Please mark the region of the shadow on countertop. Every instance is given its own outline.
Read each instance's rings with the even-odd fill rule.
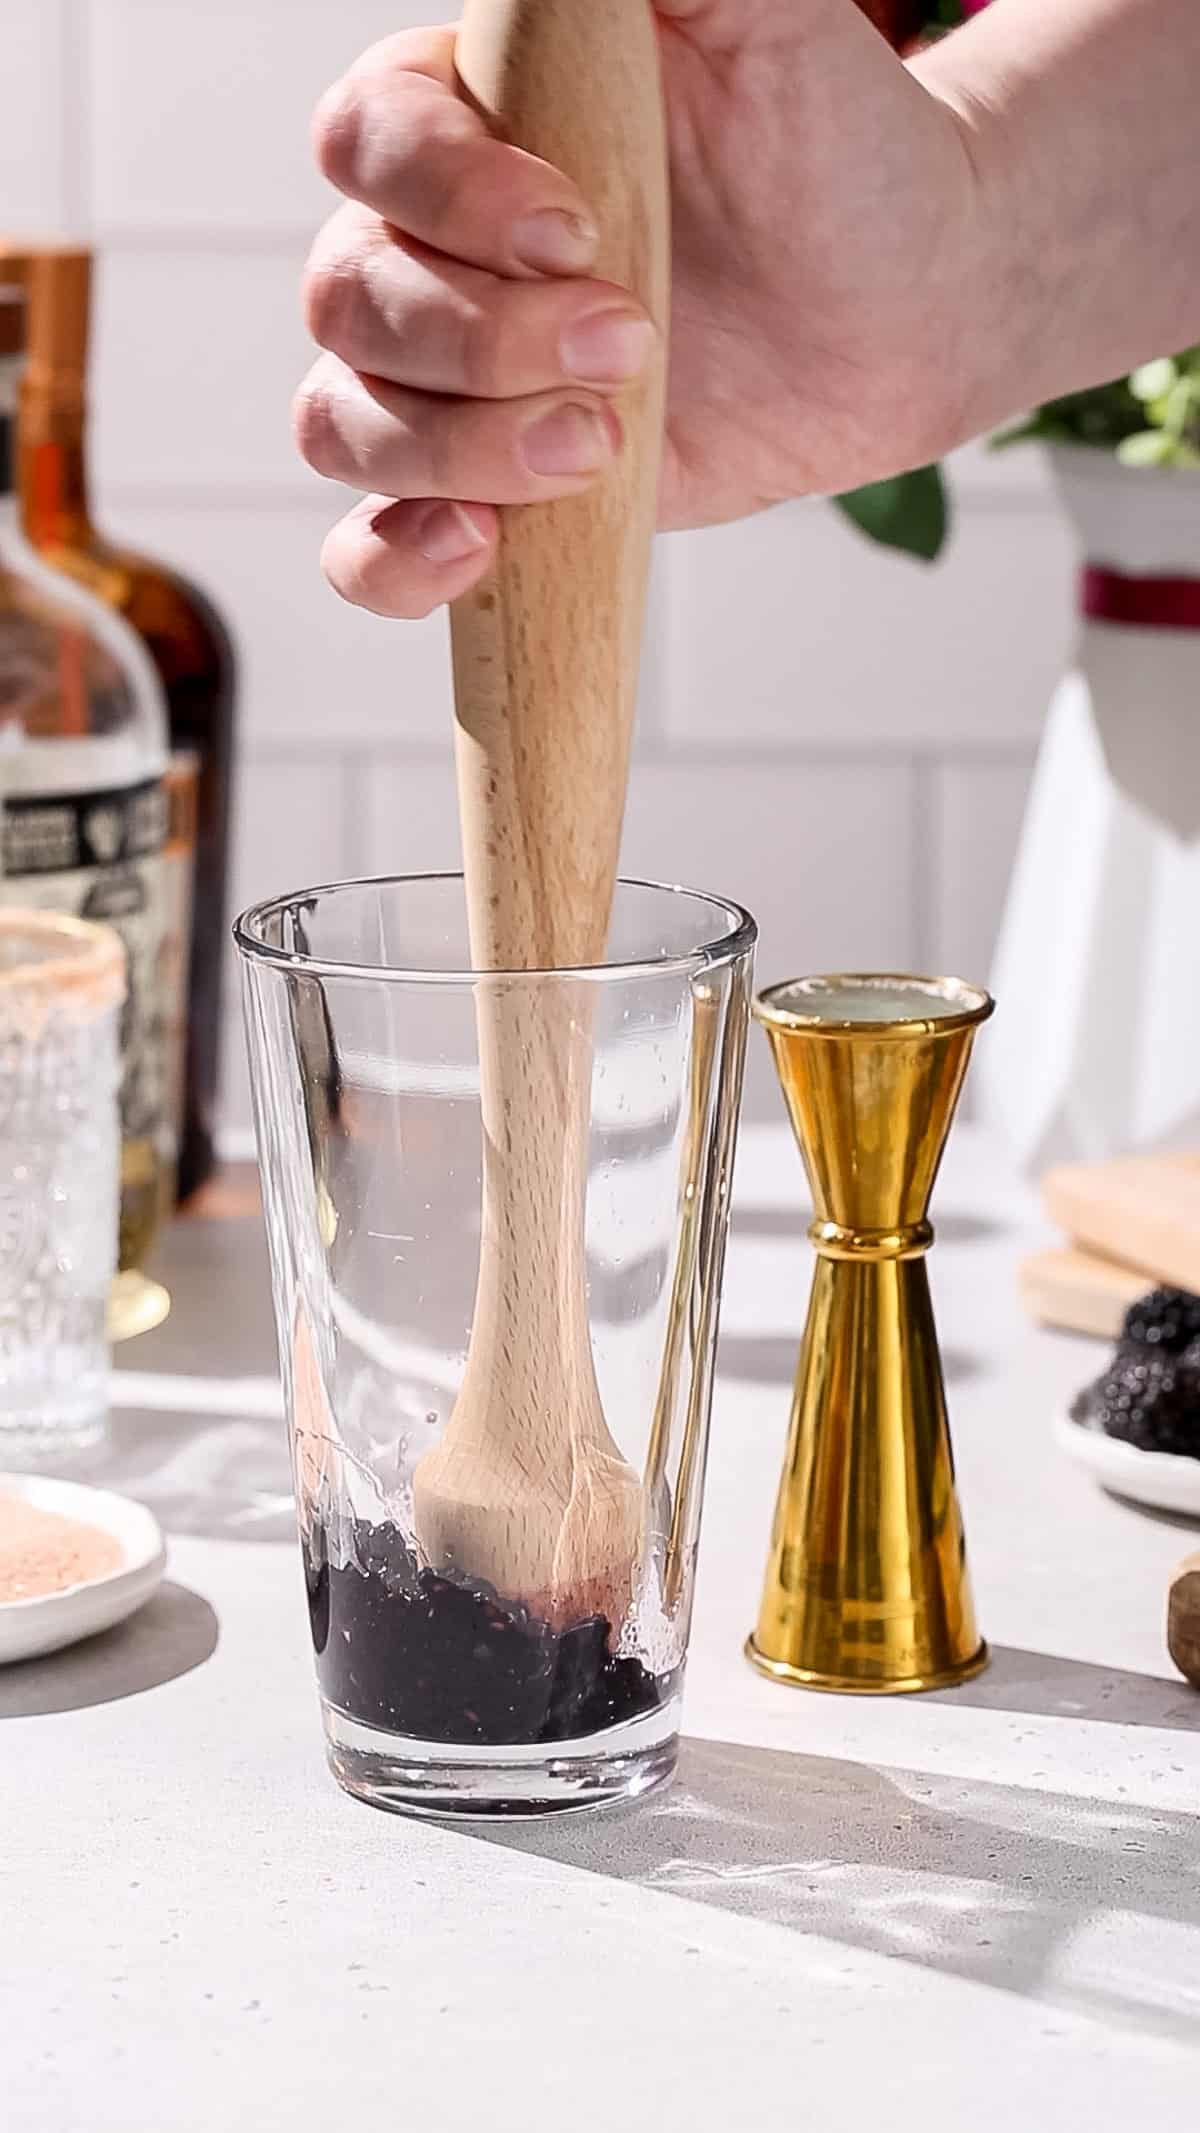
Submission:
[[[933,1775],[688,1738],[675,1788],[632,1809],[486,1832],[486,1840],[603,1876],[942,1972],[1143,2033],[1196,2043],[1200,2021],[1200,1829],[1193,1815]]]
[[[60,1713],[118,1701],[175,1680],[203,1664],[215,1651],[219,1636],[218,1618],[208,1601],[190,1589],[168,1579],[137,1613],[126,1621],[65,1650],[0,1668],[0,1720]]]
[[[953,1688],[926,1693],[921,1702],[1145,1727],[1200,1734],[1200,1696],[1179,1677],[1162,1678],[1004,1646],[992,1646],[990,1666],[973,1680]],[[1200,1820],[1197,1843],[1200,1851]]]
[[[296,1527],[287,1431],[281,1417],[246,1415],[196,1415],[121,1407],[111,1412],[106,1440],[92,1452],[45,1467],[68,1478],[128,1494],[149,1507],[167,1534],[210,1539],[294,1543]]]

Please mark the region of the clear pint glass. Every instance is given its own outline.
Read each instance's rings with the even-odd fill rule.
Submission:
[[[381,1806],[435,1814],[530,1814],[638,1795],[674,1769],[694,1579],[718,1311],[755,936],[753,920],[723,899],[631,881],[618,884],[606,965],[574,971],[472,972],[462,877],[434,876],[340,884],[260,904],[239,921],[253,1089],[308,1603],[330,1763],[346,1789]]]

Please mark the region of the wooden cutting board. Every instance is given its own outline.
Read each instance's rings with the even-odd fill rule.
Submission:
[[[1154,1284],[1144,1273],[1069,1247],[1028,1255],[1018,1268],[1018,1291],[1024,1307],[1039,1323],[1116,1342],[1129,1306]]]
[[[1160,1283],[1200,1292],[1200,1155],[1132,1156],[1099,1163],[1064,1165],[1050,1171],[1042,1183],[1045,1210],[1071,1241],[1069,1248],[1035,1254],[1024,1261],[1019,1271],[1019,1291],[1028,1310],[1042,1322],[1115,1340],[1129,1302]]]
[[[1043,1200],[1047,1213],[1075,1244],[1101,1256],[1147,1273],[1154,1281],[1200,1292],[1200,1155],[1133,1156],[1095,1164],[1064,1165],[1049,1172],[1043,1182]]]

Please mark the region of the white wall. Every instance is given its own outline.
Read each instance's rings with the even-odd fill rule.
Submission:
[[[316,553],[340,499],[297,462],[289,441],[289,397],[307,362],[296,287],[307,245],[330,197],[309,164],[306,121],[315,97],[362,47],[394,28],[454,10],[411,0],[4,0],[0,39],[0,225],[90,233],[103,253],[95,385],[95,480],[104,524],[194,573],[221,601],[239,635],[245,674],[234,901],[346,872],[447,865],[457,854],[443,624],[389,625],[346,609],[320,583]],[[628,868],[726,891],[749,904],[761,921],[763,979],[817,967],[925,967],[985,975],[1042,708],[1067,648],[1071,554],[1032,455],[997,460],[975,450],[953,469],[960,515],[950,556],[932,571],[869,549],[823,505],[792,505],[745,526],[661,542],[625,855]],[[234,1129],[247,1122],[241,1047],[231,1004],[225,1117]],[[760,1058],[751,1101],[772,1101]]]

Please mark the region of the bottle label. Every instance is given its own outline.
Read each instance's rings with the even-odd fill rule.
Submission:
[[[3,858],[1,890],[4,903],[60,911],[112,926],[124,943],[127,959],[127,994],[121,1021],[122,1080],[121,1117],[124,1140],[147,1142],[168,1162],[174,1149],[169,1042],[173,984],[167,938],[164,858],[169,808],[163,780],[154,778],[126,788],[34,796],[5,794],[0,830]]]

